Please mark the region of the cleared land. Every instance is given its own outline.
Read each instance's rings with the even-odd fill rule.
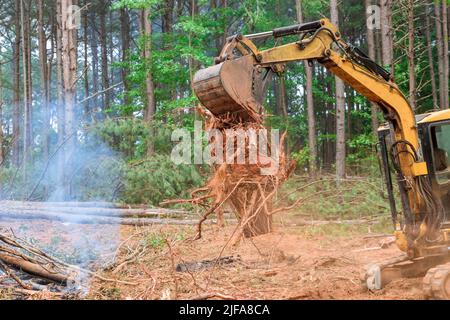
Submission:
[[[370,221],[346,221],[339,224],[314,223],[303,216],[288,213],[279,216],[275,222],[275,231],[271,234],[241,241],[237,247],[230,246],[229,241],[236,227],[231,223],[222,229],[214,225],[205,225],[202,239],[194,241],[189,240],[196,234],[196,226],[160,225],[140,227],[104,225],[83,225],[39,220],[27,221],[0,221],[0,227],[13,229],[16,235],[31,239],[41,247],[61,257],[70,257],[72,263],[78,263],[95,270],[102,276],[128,282],[128,284],[103,280],[93,277],[82,279],[83,290],[77,295],[67,298],[124,299],[279,299],[422,299],[421,279],[404,279],[393,282],[381,291],[372,293],[362,289],[360,282],[360,272],[367,263],[399,255],[399,251],[389,236],[383,237],[372,231],[386,225],[386,219]],[[2,298],[31,297],[23,296],[3,288],[0,292]],[[30,298],[61,298],[44,292]]]

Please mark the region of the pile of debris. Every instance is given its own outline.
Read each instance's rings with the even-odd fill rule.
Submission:
[[[72,264],[66,261],[68,257],[59,258],[60,252],[52,248],[42,249],[33,244],[35,240],[26,240],[15,235],[12,229],[0,228],[0,294],[4,292],[15,295],[20,298],[32,296],[42,298],[65,298],[70,299],[82,297],[89,293],[89,289],[93,278],[99,281],[118,283],[126,285],[136,285],[136,283],[102,276],[102,272],[117,263],[115,254],[111,261],[109,258],[113,252],[103,254],[101,258],[95,259],[95,263],[88,259],[78,260]],[[49,251],[54,252],[53,256]]]
[[[76,284],[80,276],[83,271],[79,268],[65,263],[56,258],[51,256],[24,240],[17,237],[10,231],[0,230],[0,289],[7,289],[19,294],[32,294],[42,292],[59,296],[63,294],[75,294],[77,288]]]

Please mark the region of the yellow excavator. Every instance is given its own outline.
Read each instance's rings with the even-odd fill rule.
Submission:
[[[282,74],[286,63],[298,61],[318,62],[370,101],[377,105],[386,119],[386,124],[379,129],[379,153],[382,161],[397,245],[404,254],[396,258],[369,265],[363,273],[363,283],[369,290],[378,290],[397,277],[423,277],[424,296],[431,299],[450,299],[450,165],[448,156],[450,152],[450,109],[416,116],[407,99],[394,82],[389,72],[370,59],[359,49],[345,42],[336,26],[327,19],[275,29],[269,32],[247,35],[236,35],[228,38],[220,54],[215,60],[215,65],[198,71],[194,78],[193,88],[199,100],[214,116],[232,118],[239,122],[258,121],[259,116],[264,113],[263,103],[267,86],[272,74]],[[299,40],[265,50],[259,50],[253,41],[262,39],[283,37],[298,35]],[[398,197],[394,187],[395,179],[398,186]]]

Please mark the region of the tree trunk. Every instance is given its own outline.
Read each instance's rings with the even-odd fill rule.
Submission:
[[[86,7],[83,11],[83,29],[84,63],[84,96],[85,98],[89,97],[89,73],[88,46],[89,42],[88,35],[88,13]],[[88,117],[90,112],[90,100],[87,100],[84,105],[84,117],[85,121],[88,121]],[[85,6],[89,5],[88,4],[88,0],[85,0]]]
[[[56,107],[57,119],[58,145],[62,145],[64,143],[65,135],[65,120],[64,97],[63,67],[62,50],[62,13],[61,4],[62,0],[58,0],[56,4],[56,18],[57,22],[56,29],[56,56],[57,64],[56,68],[57,78],[57,103]],[[65,165],[65,156],[64,148],[61,148],[57,157],[57,171],[56,176],[57,192],[56,197],[58,201],[64,199],[64,187]]]
[[[442,24],[443,46],[443,62],[444,68],[443,81],[443,102],[442,107],[447,110],[450,106],[449,105],[449,36],[448,19],[447,4],[448,0],[442,1]]]
[[[57,283],[66,283],[68,279],[68,275],[59,274],[54,271],[33,262],[31,262],[23,258],[18,256],[14,256],[0,252],[0,260],[9,265],[24,272],[46,279],[53,281]]]
[[[175,4],[174,0],[165,0],[163,4],[164,8],[163,7],[162,26],[162,32],[165,33],[171,33],[173,28],[173,12]]]
[[[90,43],[92,55],[92,90],[94,94],[98,93],[100,91],[99,80],[99,61],[98,57],[99,55],[98,42],[98,38],[99,34],[96,31],[97,26],[96,21],[96,14],[93,10],[90,15],[91,31],[91,39]],[[99,100],[97,96],[91,99],[91,103],[96,112],[99,108]]]
[[[345,164],[346,152],[345,129],[345,89],[343,81],[339,78],[335,76],[336,89],[335,94],[336,92],[336,171],[337,181],[341,180],[345,178]],[[338,0],[330,0],[331,20],[334,25],[339,26]]]
[[[114,44],[113,40],[114,36],[114,25],[113,27],[114,21],[114,10],[109,10],[109,29],[107,33],[107,35],[109,34],[110,35],[107,41],[108,41],[109,53],[109,64],[112,65],[114,64]],[[109,81],[110,85],[115,83],[114,77],[115,78],[114,68],[110,68],[112,69],[109,72]],[[110,93],[110,102],[113,95],[113,90],[109,91]],[[108,7],[111,4],[107,4]]]
[[[130,42],[130,20],[128,10],[124,8],[120,10],[121,32],[122,54],[122,61],[128,63],[129,58]],[[129,92],[130,88],[129,83],[127,79],[128,75],[128,67],[121,67],[121,75],[124,88],[124,105],[130,105]]]
[[[372,0],[365,0],[366,18],[367,34],[368,54],[370,59],[376,61],[375,37],[373,26],[370,24],[369,17],[372,13],[367,12],[368,8],[372,5]],[[376,104],[370,101],[371,109],[371,117],[372,131],[374,136],[377,137],[377,134],[379,125],[378,118],[378,108]]]
[[[31,117],[32,111],[32,92],[31,69],[31,47],[30,24],[30,17],[31,1],[27,0],[20,1],[21,6],[22,42],[23,67],[24,97],[23,95],[24,103],[24,132],[23,155],[24,166],[23,164],[24,177],[26,176],[27,166],[30,161],[30,154],[32,142],[32,121]]]
[[[277,88],[276,89],[276,109],[277,115],[283,117],[284,120],[287,120],[288,112],[287,114],[286,99],[286,92],[285,81],[285,77],[284,73],[278,75],[278,78],[275,84]]]
[[[21,36],[20,38],[21,30],[21,6],[20,4],[21,0],[15,0],[15,15],[14,19],[15,31],[15,37],[13,49],[13,109],[12,124],[13,128],[12,157],[12,161],[15,166],[19,166],[20,162],[20,93],[20,58]]]
[[[142,209],[136,208],[106,208],[91,206],[93,207],[69,206],[73,204],[77,205],[77,203],[71,202],[32,202],[10,201],[0,201],[2,211],[7,211],[12,213],[17,212],[18,214],[25,213],[48,212],[63,215],[79,215],[102,216],[125,218],[150,218],[161,217],[186,218],[189,214],[189,212],[180,210],[174,210],[158,208],[149,209],[143,208]],[[192,216],[196,216],[193,213]]]
[[[102,86],[103,90],[109,89],[110,83],[109,79],[108,62],[107,40],[106,21],[106,0],[101,0],[100,25],[100,32],[101,52],[101,56],[102,82]],[[108,109],[110,105],[110,92],[106,90],[103,94],[103,110]]]
[[[192,86],[194,73],[194,67],[195,61],[192,56],[193,55],[189,55],[188,62],[190,78],[190,84],[192,88]],[[190,16],[192,21],[194,21],[194,17],[198,12],[198,5],[197,0],[191,0],[190,3]],[[192,37],[194,37],[195,36],[192,31],[190,31],[188,37],[188,45],[190,50],[192,47]],[[195,110],[195,118],[197,121],[197,114]]]
[[[317,152],[316,124],[314,105],[313,88],[313,69],[306,60],[304,65],[306,76],[306,83],[305,87],[306,95],[307,108],[308,118],[308,141],[310,154],[309,161],[309,169],[310,177],[314,179],[317,173],[317,161],[318,157]],[[297,18],[298,23],[303,24],[304,20],[302,8],[302,0],[296,0]]]
[[[3,79],[2,66],[0,63],[0,166],[3,165],[5,159],[4,156],[4,141],[3,122],[3,108],[4,104],[3,89]],[[2,190],[2,186],[0,186],[0,193]]]
[[[160,224],[165,225],[198,225],[198,219],[194,220],[178,219],[161,219],[161,217],[155,218],[127,218],[103,216],[97,216],[78,214],[68,214],[36,209],[31,211],[27,210],[19,209],[4,210],[3,208],[0,208],[0,219],[5,218],[9,219],[28,220],[44,220],[65,222],[69,222],[79,224],[93,224],[97,225],[104,224],[130,225],[137,226],[147,226]]]
[[[414,31],[414,0],[408,0],[407,4],[408,20],[408,49],[407,53],[409,73],[409,101],[411,106],[413,110],[416,110],[416,88],[415,65],[415,57],[414,36],[415,38]]]
[[[49,94],[48,84],[49,86],[48,77],[48,68],[47,61],[48,63],[47,52],[47,41],[45,32],[44,27],[44,0],[38,0],[38,27],[39,49],[39,56],[41,79],[41,94],[42,122],[42,137],[43,159],[43,163],[47,162],[49,149],[48,148],[48,142],[50,121],[49,108],[49,99],[48,92]]]
[[[65,164],[66,173],[71,174],[71,165],[74,154],[76,140],[75,127],[75,115],[74,111],[75,105],[75,91],[77,75],[76,74],[76,67],[77,63],[76,58],[76,52],[77,48],[76,39],[76,28],[70,27],[72,23],[68,20],[71,16],[69,11],[71,7],[76,2],[72,0],[61,0],[62,24],[62,53],[63,71],[64,93],[65,115],[65,125],[66,135],[65,156],[66,159]],[[65,190],[64,194],[66,198],[70,193],[69,184],[67,183],[68,179],[65,179]]]
[[[379,31],[377,32],[375,32],[375,41],[376,47],[375,45],[376,57],[376,61],[380,64],[382,64],[382,52],[381,39],[381,35]]]
[[[380,9],[381,17],[381,31],[382,53],[382,62],[385,67],[390,68],[390,71],[393,77],[394,76],[393,57],[393,45],[392,22],[392,0],[381,0],[381,11]]]
[[[445,72],[444,69],[445,68],[444,61],[444,43],[442,26],[440,1],[434,1],[435,20],[436,30],[436,42],[438,54],[438,62],[439,68],[438,66],[439,80],[439,104],[441,109],[446,108],[444,103],[445,101],[444,94],[445,90],[444,86],[445,82],[444,77]]]
[[[434,61],[432,43],[430,20],[428,13],[426,11],[425,17],[426,21],[425,22],[425,26],[426,40],[428,60],[430,77],[431,85],[432,89],[433,107],[435,109],[439,109],[438,93],[437,91],[436,82],[436,78],[434,66]]]
[[[222,46],[225,45],[227,37],[228,37],[228,30],[226,29],[223,33],[221,41]],[[228,6],[228,1],[226,0],[222,0],[220,1],[221,3],[221,7],[223,8],[227,8]]]
[[[146,107],[144,113],[145,121],[149,124],[150,128],[153,126],[153,118],[156,110],[154,92],[154,84],[153,80],[151,67],[152,59],[152,43],[151,39],[152,31],[152,27],[149,15],[150,15],[150,9],[146,9],[141,11],[141,33],[144,39],[143,58],[145,60],[147,68],[146,69],[147,73],[146,82]],[[152,138],[154,137],[150,137],[147,140],[147,155],[150,156],[154,154],[154,144]]]
[[[354,96],[354,92],[352,88],[346,88],[346,95],[345,93],[347,104],[347,113],[346,117],[347,121],[346,131],[347,129],[346,140],[350,141],[352,138],[352,134],[353,130],[358,134],[360,127],[358,122],[357,121],[353,127],[352,118],[352,113],[355,109]]]

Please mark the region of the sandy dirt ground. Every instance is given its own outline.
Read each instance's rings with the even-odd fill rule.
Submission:
[[[394,281],[381,291],[369,292],[363,289],[360,282],[360,274],[366,264],[397,256],[402,253],[385,237],[374,236],[366,226],[338,228],[330,227],[296,226],[295,218],[288,221],[277,221],[275,231],[271,234],[243,240],[236,246],[231,246],[229,240],[235,229],[232,223],[223,228],[212,225],[205,226],[202,239],[192,241],[196,226],[178,226],[158,225],[144,227],[66,224],[44,221],[0,221],[0,227],[12,229],[16,235],[27,239],[58,256],[98,271],[99,275],[119,281],[104,281],[92,276],[82,281],[86,290],[77,298],[98,299],[271,299],[423,299],[421,279],[402,279]]]

